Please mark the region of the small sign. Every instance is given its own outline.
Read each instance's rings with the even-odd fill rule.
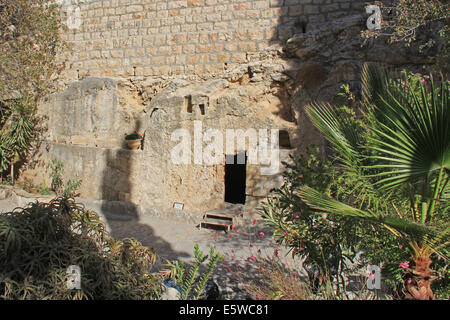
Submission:
[[[81,271],[80,267],[75,265],[72,265],[67,268],[66,272],[68,276],[67,282],[66,283],[67,287],[69,290],[76,289],[80,290],[81,288]]]
[[[183,210],[184,206],[184,205],[183,203],[179,203],[175,202],[173,205],[173,208],[179,210]]]
[[[367,289],[372,290],[376,289],[380,290],[381,288],[381,270],[379,266],[375,265],[369,265],[368,268],[369,276],[367,280]]]

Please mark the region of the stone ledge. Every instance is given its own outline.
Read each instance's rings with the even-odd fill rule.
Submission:
[[[127,151],[131,152],[138,151],[145,151],[141,149],[136,150],[132,150],[124,147],[116,146],[104,147],[106,146],[98,146],[92,145],[76,144],[68,143],[56,142],[45,140],[41,140],[41,143],[45,143],[47,145],[61,146],[70,147],[84,148],[97,149],[101,149],[115,151]]]
[[[53,193],[50,195],[33,194],[29,193],[22,189],[12,186],[4,185],[0,185],[0,200],[8,200],[18,207],[23,207],[27,205],[36,201],[48,203],[51,200],[57,195]]]
[[[174,219],[194,224],[198,224],[201,219],[201,212],[195,212],[191,211],[170,209],[164,210],[153,207],[144,207],[127,201],[117,200],[93,200],[76,197],[75,201],[83,205],[88,209],[96,212],[107,220],[125,221],[138,220],[143,216],[150,216]],[[17,187],[6,185],[0,185],[0,200],[8,200],[14,205],[18,207],[24,207],[36,201],[47,203],[56,197],[56,194],[46,195],[31,194]]]

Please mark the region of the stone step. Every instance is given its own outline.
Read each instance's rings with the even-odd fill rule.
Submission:
[[[204,218],[210,218],[221,219],[225,220],[232,221],[234,215],[228,212],[222,211],[224,212],[219,212],[219,211],[217,212],[208,212],[204,214]]]
[[[214,217],[207,217],[203,219],[202,222],[216,224],[226,225],[227,226],[232,224],[232,219],[222,219]]]
[[[244,205],[240,204],[225,203],[225,207],[221,208],[214,209],[206,212],[205,215],[214,215],[220,217],[228,218],[232,218],[239,215],[241,213],[243,206]]]
[[[231,224],[227,223],[224,223],[223,220],[213,219],[212,220],[208,219],[209,220],[205,220],[201,221],[200,225],[200,229],[205,228],[218,228],[223,229],[227,231],[230,231],[231,227]]]
[[[237,214],[236,210],[231,210],[228,208],[220,208],[205,213],[202,220],[200,224],[200,228],[206,227],[218,228],[223,229],[229,231],[233,222],[233,217],[238,215]]]
[[[215,217],[223,219],[227,219],[231,220],[231,219],[236,216],[241,212],[236,212],[224,209],[216,209],[214,210],[205,212],[203,216],[206,217]]]

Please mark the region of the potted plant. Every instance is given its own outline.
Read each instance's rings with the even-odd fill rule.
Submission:
[[[144,136],[144,134],[140,134],[135,131],[134,133],[130,134],[125,134],[125,139],[127,142],[128,147],[132,150],[138,150],[141,146],[141,142]]]

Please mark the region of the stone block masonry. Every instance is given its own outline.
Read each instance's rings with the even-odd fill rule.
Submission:
[[[36,185],[49,176],[47,164],[55,159],[64,162],[66,179],[84,180],[79,190],[81,197],[93,200],[121,201],[149,212],[157,212],[180,216],[181,212],[173,210],[173,203],[184,203],[184,212],[191,212],[192,216],[224,206],[229,199],[245,201],[245,210],[252,211],[273,189],[282,185],[283,162],[301,153],[312,143],[325,149],[325,143],[306,116],[304,109],[311,101],[331,102],[343,82],[357,89],[361,68],[366,63],[383,63],[399,69],[409,65],[411,71],[418,72],[430,62],[427,53],[414,54],[411,48],[398,45],[386,46],[385,39],[379,38],[365,44],[360,35],[367,19],[363,1],[331,0],[112,0],[105,1],[78,0],[83,22],[79,30],[72,30],[65,35],[73,45],[73,53],[67,53],[70,63],[62,79],[68,87],[41,100],[38,112],[45,121],[43,139],[35,148],[32,160],[23,171],[22,177],[30,177]],[[193,136],[199,120],[204,129],[216,129],[225,137],[228,129],[280,130],[280,171],[270,176],[261,174],[262,166],[249,162],[238,170],[227,165],[223,156],[218,164],[208,165],[195,161],[196,143],[190,144],[194,157],[189,164],[172,162],[172,151],[180,144],[171,135],[181,129]],[[127,150],[124,135],[135,130],[145,135],[142,150]],[[225,151],[228,156],[249,150],[245,148]],[[281,147],[282,131],[289,142]]]
[[[353,0],[159,0],[71,0],[80,7],[82,24],[80,28],[71,30],[65,34],[65,38],[72,46],[73,52],[68,54],[69,60],[63,77],[70,81],[84,78],[88,76],[129,77],[137,76],[156,77],[161,75],[174,76],[197,76],[201,78],[214,77],[238,64],[246,62],[271,50],[275,51],[289,38],[295,33],[306,32],[309,23],[332,21],[333,19],[357,12],[363,12],[365,1]]]

